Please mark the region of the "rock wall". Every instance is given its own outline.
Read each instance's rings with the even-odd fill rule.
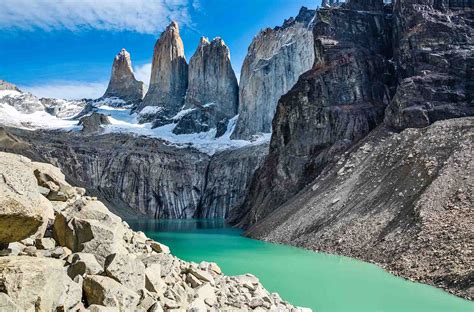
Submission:
[[[393,11],[394,17],[394,60],[397,70],[397,81],[398,87],[394,98],[387,109],[385,120],[386,124],[398,130],[410,127],[424,127],[438,120],[474,115],[473,97],[474,91],[474,41],[472,27],[472,2],[470,8],[467,1],[426,1],[404,0],[395,2]]]
[[[242,207],[232,217],[232,222],[245,226],[256,223],[270,213],[317,176],[328,162],[336,155],[344,151],[367,134],[382,122],[384,110],[390,99],[389,83],[390,66],[387,60],[391,42],[390,17],[381,10],[375,10],[370,12],[344,9],[318,9],[314,33],[315,64],[312,69],[301,76],[295,86],[280,99],[273,122],[273,130],[269,154],[263,165],[254,176],[248,195]]]
[[[130,54],[123,48],[115,57],[113,63],[111,77],[106,91],[102,98],[116,97],[130,103],[139,103],[143,99],[144,93],[144,83],[136,80],[133,72]]]
[[[220,125],[223,125],[220,132],[225,132],[229,119],[237,114],[238,102],[238,86],[236,78],[230,62],[230,51],[221,38],[215,38],[210,42],[205,38],[201,38],[199,46],[190,60],[189,67],[189,71],[188,88],[186,94],[184,109],[187,113],[180,117],[173,132],[177,134],[205,132],[212,128],[216,128]]]
[[[185,58],[183,43],[179,33],[179,28],[177,22],[172,22],[165,30],[155,44],[153,55],[151,76],[149,88],[142,103],[135,107],[135,111],[139,112],[145,107],[149,106],[159,108],[159,110],[154,111],[150,114],[145,114],[141,116],[143,121],[153,121],[155,126],[159,126],[171,122],[170,119],[180,110],[183,105],[188,81],[188,66]]]
[[[301,74],[310,69],[314,61],[313,38],[310,25],[313,21],[315,12],[302,7],[297,17],[286,20],[283,26],[272,29],[268,28],[260,32],[253,40],[249,48],[241,70],[239,97],[239,118],[232,139],[248,139],[254,134],[271,132],[271,123],[274,116],[277,103],[280,97],[292,88]]]
[[[61,168],[73,183],[84,187],[110,204],[111,209],[122,216],[131,217],[146,215],[156,218],[189,218],[196,217],[223,218],[244,198],[248,183],[255,170],[260,164],[267,152],[266,146],[252,146],[218,153],[211,157],[191,148],[181,148],[168,145],[165,141],[155,139],[122,134],[89,135],[85,136],[77,133],[51,132],[32,132],[13,129],[0,133],[0,150],[20,153],[38,160],[49,162]]]

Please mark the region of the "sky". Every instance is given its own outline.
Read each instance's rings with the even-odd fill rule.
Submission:
[[[232,65],[238,77],[241,66],[253,37],[262,29],[281,25],[286,18],[297,15],[301,5],[313,9],[320,4],[320,0],[1,0],[0,21],[0,78],[16,84],[22,89],[44,97],[75,98],[96,98],[102,95],[107,85],[114,56],[124,47],[130,52],[136,77],[148,85],[154,44],[161,33],[171,20],[175,20],[179,23],[187,60],[192,56],[202,35],[211,39],[217,36],[221,37],[230,48]]]

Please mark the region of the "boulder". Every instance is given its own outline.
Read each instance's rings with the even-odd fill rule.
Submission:
[[[145,272],[145,288],[150,291],[158,293],[162,293],[163,289],[165,286],[163,281],[161,277],[161,265],[157,263],[150,263],[146,265]]]
[[[101,265],[97,261],[93,254],[80,252],[71,255],[71,265],[67,268],[67,272],[69,276],[73,279],[77,276],[94,275],[100,274],[104,271]]]
[[[0,311],[5,312],[22,312],[23,310],[21,307],[16,304],[15,303],[7,294],[0,292]]]
[[[162,253],[169,254],[170,252],[170,251],[169,247],[165,245],[155,241],[151,241],[147,242],[149,243],[153,251],[157,252],[158,253]]]
[[[61,260],[53,259],[17,256],[0,258],[0,289],[11,298],[12,301],[23,309],[28,310],[36,309],[42,311],[55,311],[59,310],[68,311],[81,306],[81,302],[82,292],[79,286],[68,277],[66,273]]]
[[[137,291],[141,289],[145,288],[145,265],[139,260],[135,257],[131,255],[127,254],[111,254],[106,258],[104,267],[106,272],[107,276],[114,279],[119,282],[123,285],[130,289]]]
[[[7,243],[19,241],[32,235],[42,226],[46,219],[46,210],[53,210],[51,205],[38,190],[36,179],[33,173],[31,161],[25,157],[1,152],[0,155],[0,195],[0,230],[0,243]]]
[[[120,312],[120,309],[119,309],[115,307],[107,307],[100,305],[93,304],[88,307],[87,311],[94,312]]]
[[[54,223],[54,237],[60,246],[66,246],[74,252],[83,252],[95,254],[98,262],[102,265],[108,255],[115,253],[126,253],[123,237],[126,230],[120,218],[110,212],[100,201],[92,200],[84,200],[80,199],[73,205],[69,206],[66,210],[56,215]]]
[[[87,301],[90,305],[95,304],[110,307],[117,307],[121,311],[133,311],[137,306],[139,302],[139,295],[135,292],[127,288],[111,278],[103,276],[91,275],[84,278],[83,289]]]
[[[82,125],[83,127],[81,131],[82,133],[87,134],[94,134],[98,133],[102,131],[102,126],[110,124],[110,122],[107,116],[103,114],[94,112],[90,115],[85,116],[80,119],[78,125]]]

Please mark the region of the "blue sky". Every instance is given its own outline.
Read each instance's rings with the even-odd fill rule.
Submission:
[[[0,10],[0,78],[15,83],[24,89],[39,95],[72,98],[100,96],[105,89],[110,73],[113,57],[123,46],[131,53],[133,65],[137,76],[147,84],[154,43],[164,28],[173,18],[179,22],[187,59],[193,54],[202,35],[211,38],[218,36],[222,37],[231,50],[231,60],[236,74],[240,74],[240,68],[252,38],[263,28],[280,25],[284,19],[297,14],[302,5],[313,9],[321,2],[317,0],[105,0],[66,0],[61,2],[53,0],[2,0],[2,10]]]

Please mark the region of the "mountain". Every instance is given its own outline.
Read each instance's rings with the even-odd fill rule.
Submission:
[[[173,131],[175,134],[206,132],[213,128],[217,128],[217,132],[216,137],[222,135],[227,129],[228,120],[237,114],[238,102],[238,83],[230,62],[230,53],[229,49],[221,38],[215,38],[210,42],[205,38],[201,38],[200,43],[189,63],[188,86],[186,93],[185,102],[182,113]]]
[[[134,103],[141,102],[144,95],[144,83],[136,80],[132,69],[132,65],[130,55],[124,48],[115,57],[113,63],[111,77],[106,91],[102,98],[111,98],[115,97],[124,100],[125,102]]]
[[[279,100],[272,126],[273,131],[268,156],[255,174],[243,205],[233,211],[232,222],[248,229],[247,236],[350,256],[377,263],[402,276],[432,284],[467,298],[472,298],[472,260],[466,252],[472,232],[472,169],[473,131],[472,80],[472,61],[474,54],[472,34],[472,13],[465,3],[440,1],[432,3],[410,0],[384,5],[382,1],[366,1],[352,0],[347,3],[317,10],[313,32],[314,38],[315,62],[313,68],[301,75],[294,87]]]
[[[263,29],[255,38],[250,45],[241,70],[239,97],[239,118],[234,132],[232,136],[233,139],[249,139],[255,134],[271,132],[271,125],[279,98],[292,88],[300,75],[312,67],[314,60],[313,38],[311,29],[315,11],[302,7],[297,16],[285,21],[281,27]]]
[[[149,88],[143,100],[143,102],[135,106],[135,111],[140,113],[140,118],[142,122],[147,122],[152,121],[155,127],[173,122],[171,118],[183,107],[188,81],[188,67],[184,53],[184,46],[179,33],[179,27],[177,23],[173,21],[165,30],[155,44],[153,55],[151,76]]]

